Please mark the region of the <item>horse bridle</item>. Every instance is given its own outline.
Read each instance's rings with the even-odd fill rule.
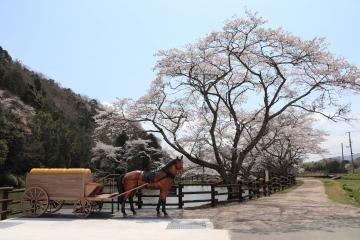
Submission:
[[[175,175],[170,172],[167,168],[162,168],[161,170],[165,172],[166,174],[166,176],[171,177],[173,179],[175,179],[176,175],[175,173]],[[175,164],[176,170],[179,170],[178,166]]]

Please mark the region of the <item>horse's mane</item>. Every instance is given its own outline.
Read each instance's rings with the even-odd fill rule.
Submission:
[[[177,159],[172,159],[174,160],[171,160],[164,165],[161,169],[166,169],[175,164],[176,164]]]

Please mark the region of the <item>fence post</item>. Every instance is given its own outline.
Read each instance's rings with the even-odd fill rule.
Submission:
[[[272,193],[272,179],[270,178],[267,183],[267,191],[269,197]]]
[[[278,191],[278,181],[277,177],[274,177],[272,180],[272,188],[274,193]]]
[[[281,176],[281,190],[284,190],[285,189],[286,181],[285,176]]]
[[[248,189],[248,198],[251,199],[253,198],[253,185],[251,181],[247,181]]]
[[[215,189],[215,185],[213,184],[211,184],[211,203],[212,207],[215,207],[216,203],[216,200],[215,196],[216,194]]]
[[[243,201],[242,192],[243,194],[242,189],[242,183],[243,182],[239,181],[238,186],[238,192],[239,196],[238,194],[239,200],[239,202],[242,202]]]
[[[282,178],[281,177],[277,177],[277,191],[280,191],[282,188]]]
[[[290,185],[291,187],[290,177],[288,174],[286,177],[286,181],[287,189]]]
[[[256,198],[257,196],[257,180],[255,180],[257,179],[253,180],[252,184],[253,198]]]
[[[267,196],[267,192],[266,183],[265,179],[261,179],[260,186],[261,187],[263,192],[263,196]]]
[[[182,192],[183,188],[183,185],[179,183],[178,186],[178,208],[181,209],[183,208],[183,190]]]
[[[111,212],[113,215],[114,211],[114,200],[112,197],[111,202]]]
[[[0,218],[1,218],[0,220],[5,220],[7,217],[8,211],[7,213],[8,209],[8,203],[9,191],[10,191],[14,188],[10,187],[6,187],[2,189],[3,191],[3,195],[2,195],[4,202],[2,202],[2,212]]]

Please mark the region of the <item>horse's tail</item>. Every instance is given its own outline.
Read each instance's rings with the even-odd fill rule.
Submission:
[[[126,174],[123,174],[119,176],[116,180],[118,192],[119,194],[123,193],[125,189],[124,188],[123,179],[125,175]]]

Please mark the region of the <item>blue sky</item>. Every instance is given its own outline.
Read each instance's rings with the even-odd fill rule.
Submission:
[[[0,46],[8,50],[11,55],[33,70],[40,72],[76,92],[104,102],[112,102],[118,97],[136,98],[144,94],[155,74],[152,70],[156,60],[154,55],[158,50],[184,46],[195,41],[212,30],[220,30],[225,20],[235,15],[243,16],[245,8],[255,11],[269,21],[268,25],[272,27],[281,27],[305,39],[309,39],[317,36],[326,37],[330,44],[329,49],[335,54],[344,57],[360,67],[360,51],[358,44],[360,37],[360,1],[352,0],[333,1],[317,0],[288,1],[282,0],[250,0],[246,1],[234,0],[211,1],[207,0],[189,0],[117,1],[35,0],[0,0]],[[360,152],[360,131],[359,123],[355,122],[353,126],[343,123],[334,125],[322,120],[319,126],[332,134],[326,147],[331,151],[327,156],[335,155],[341,152],[340,143],[346,141],[345,131],[353,130],[355,152]],[[360,116],[359,97],[352,96],[354,114]]]

